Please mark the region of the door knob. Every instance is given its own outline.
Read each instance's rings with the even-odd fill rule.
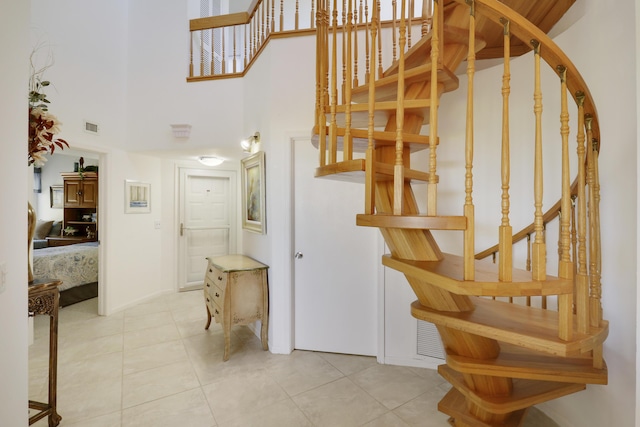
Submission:
[[[303,253],[301,252],[296,252],[294,256],[297,259],[302,259],[303,257]]]

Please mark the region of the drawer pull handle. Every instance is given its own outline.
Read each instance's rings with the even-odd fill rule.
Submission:
[[[207,285],[205,286],[210,287],[210,284],[208,283],[205,284]]]
[[[209,298],[206,298],[207,302],[210,302]]]
[[[212,273],[213,273],[212,269],[209,269],[209,272]]]
[[[219,314],[219,312],[216,308],[215,310],[215,314]]]
[[[222,281],[222,277],[218,276],[218,280],[221,281]]]
[[[215,297],[219,297],[220,296],[219,293],[216,292],[215,295]]]

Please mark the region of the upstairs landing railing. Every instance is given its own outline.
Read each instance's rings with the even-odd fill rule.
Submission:
[[[247,11],[230,14],[192,19],[189,23],[190,40],[188,74],[187,81],[191,82],[224,78],[242,77],[250,67],[271,38],[293,37],[307,35],[315,33],[318,14],[316,0],[254,0]],[[380,0],[352,0],[355,5],[353,11],[353,25],[364,24],[373,7]],[[338,29],[343,30],[347,20],[347,0],[338,0],[335,6]],[[386,3],[382,8],[381,28],[393,25],[394,20],[392,16],[396,1]],[[413,12],[410,19],[416,22],[421,14],[422,0],[411,0]]]
[[[474,80],[476,69],[476,44],[482,42],[476,33],[490,20],[503,29],[502,121],[501,156],[496,161],[500,166],[501,217],[498,228],[499,243],[486,254],[497,257],[499,281],[510,282],[513,269],[513,246],[523,235],[532,238],[530,253],[531,281],[545,281],[547,277],[547,244],[544,233],[546,224],[560,213],[558,252],[558,277],[575,283],[574,293],[558,295],[559,337],[568,341],[573,335],[573,312],[577,318],[577,332],[585,333],[602,323],[601,295],[598,157],[600,136],[596,108],[588,87],[572,62],[547,35],[517,13],[495,0],[458,0],[447,2],[447,7],[467,7],[467,21],[448,22],[443,0],[434,0],[433,8],[420,19],[427,25],[414,24],[410,18],[411,2],[407,0],[394,1],[394,22],[381,38],[379,2],[365,18],[365,22],[355,21],[356,1],[347,1],[346,23],[340,28],[336,1],[319,0],[317,10],[317,59],[316,127],[320,151],[320,167],[351,160],[353,156],[355,135],[366,141],[365,214],[374,214],[376,147],[382,126],[375,117],[394,103],[395,123],[386,124],[395,131],[395,156],[393,160],[394,201],[393,215],[403,216],[405,171],[410,166],[404,143],[417,138],[404,132],[405,111],[421,106],[427,106],[429,160],[418,167],[428,173],[426,216],[437,216],[437,174],[438,108],[447,71],[444,65],[447,54],[443,47],[450,43],[461,44],[461,27],[466,33],[467,117],[459,125],[465,128],[464,170],[464,212],[469,230],[465,231],[463,255],[465,280],[474,280],[474,231],[475,226],[473,192],[474,185],[473,162],[475,145],[474,112]],[[511,45],[513,37],[533,47],[532,66],[534,74],[532,116],[534,134],[530,137],[533,148],[533,225],[514,236],[510,217],[510,191],[511,150],[510,135]],[[540,68],[546,63],[559,79],[560,134],[543,145],[542,118],[543,94]],[[543,148],[556,150],[561,161],[561,181],[555,184],[543,183]],[[428,29],[415,44],[430,42],[429,52],[418,64],[411,55],[407,40],[417,27]],[[408,82],[416,82],[420,78],[431,81],[427,100],[405,99]],[[543,188],[560,188],[561,197],[557,205],[545,212],[543,208]],[[576,171],[570,171],[570,100],[574,101],[575,157]],[[395,94],[381,94],[383,79],[394,76]],[[366,99],[357,104],[353,94],[366,92]],[[392,62],[387,66],[379,66],[383,58]],[[357,121],[363,112],[367,116],[363,123]],[[421,66],[420,75],[411,74]],[[392,53],[386,56],[380,53],[384,50]],[[485,184],[482,191],[492,191]],[[364,72],[358,66],[365,63]]]

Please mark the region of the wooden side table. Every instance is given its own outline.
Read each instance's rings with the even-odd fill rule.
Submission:
[[[204,291],[205,302],[207,310],[207,322],[205,329],[209,328],[212,317],[223,326],[225,344],[223,360],[227,362],[229,355],[231,326],[248,324],[257,320],[261,320],[261,338],[263,349],[268,351],[268,295],[267,266],[249,257],[241,255],[229,255],[221,257],[208,258],[208,268],[205,276]]]
[[[42,315],[46,315],[50,316],[49,346],[49,371],[48,402],[44,403],[29,400],[29,408],[40,411],[29,418],[29,426],[48,415],[48,427],[55,427],[59,425],[62,417],[58,414],[56,409],[57,399],[57,360],[58,326],[59,292],[58,286],[63,282],[56,280],[49,280],[45,279],[31,282],[28,287],[28,304],[29,316]]]

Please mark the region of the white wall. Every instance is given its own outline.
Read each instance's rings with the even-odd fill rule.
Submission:
[[[29,52],[28,33],[29,3],[21,0],[10,0],[3,2],[0,18],[0,55],[2,59],[2,78],[0,82],[0,111],[3,117],[0,129],[0,137],[3,141],[0,159],[0,190],[6,197],[0,205],[0,216],[3,224],[0,228],[0,266],[6,266],[6,280],[3,286],[0,276],[0,358],[0,424],[10,426],[27,426],[28,372],[27,341],[28,337],[27,316],[27,236],[26,213],[28,186],[27,174],[33,171],[26,167],[26,145],[27,135],[26,120],[28,108],[26,92],[28,85],[28,58]]]

